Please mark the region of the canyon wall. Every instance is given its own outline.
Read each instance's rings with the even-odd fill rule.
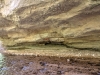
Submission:
[[[100,0],[0,0],[0,40],[2,40],[3,41],[5,45],[12,45],[28,43],[43,43],[45,44],[50,43],[63,44],[67,46],[68,47],[83,49],[91,49],[100,50]]]

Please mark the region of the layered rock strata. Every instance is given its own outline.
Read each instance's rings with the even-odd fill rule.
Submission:
[[[98,0],[0,0],[0,38],[4,43],[6,45],[14,45],[22,43],[41,43],[41,42],[46,44],[49,43],[58,43],[66,45],[68,47],[70,47],[82,49],[92,49],[99,50],[100,48],[100,7],[100,1]]]

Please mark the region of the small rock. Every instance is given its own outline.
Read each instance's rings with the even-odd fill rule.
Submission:
[[[45,66],[47,64],[44,62],[40,62],[41,67],[42,66]]]
[[[57,71],[57,74],[61,75],[62,73],[63,75],[64,71]]]
[[[26,66],[25,66],[21,69],[24,70],[29,70],[30,67]]]

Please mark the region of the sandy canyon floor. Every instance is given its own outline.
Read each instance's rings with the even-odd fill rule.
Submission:
[[[79,50],[75,49],[67,48],[63,46],[59,47],[61,46],[51,46],[47,47],[46,45],[46,47],[42,46],[38,47],[35,46],[30,49],[13,50],[7,50],[4,54],[0,54],[0,75],[100,75],[100,53],[99,51],[85,50]]]

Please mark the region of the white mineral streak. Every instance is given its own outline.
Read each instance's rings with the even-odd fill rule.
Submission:
[[[21,0],[5,0],[5,5],[1,10],[1,12],[4,17],[8,15],[11,15],[12,14],[14,9],[19,5],[20,1]]]
[[[5,17],[9,15],[13,14],[14,10],[22,7],[27,6],[34,4],[37,4],[44,1],[47,2],[47,0],[4,0],[4,6],[0,6],[3,8],[0,9],[0,13],[1,13],[3,17]],[[50,0],[48,0],[48,1],[49,1]]]

